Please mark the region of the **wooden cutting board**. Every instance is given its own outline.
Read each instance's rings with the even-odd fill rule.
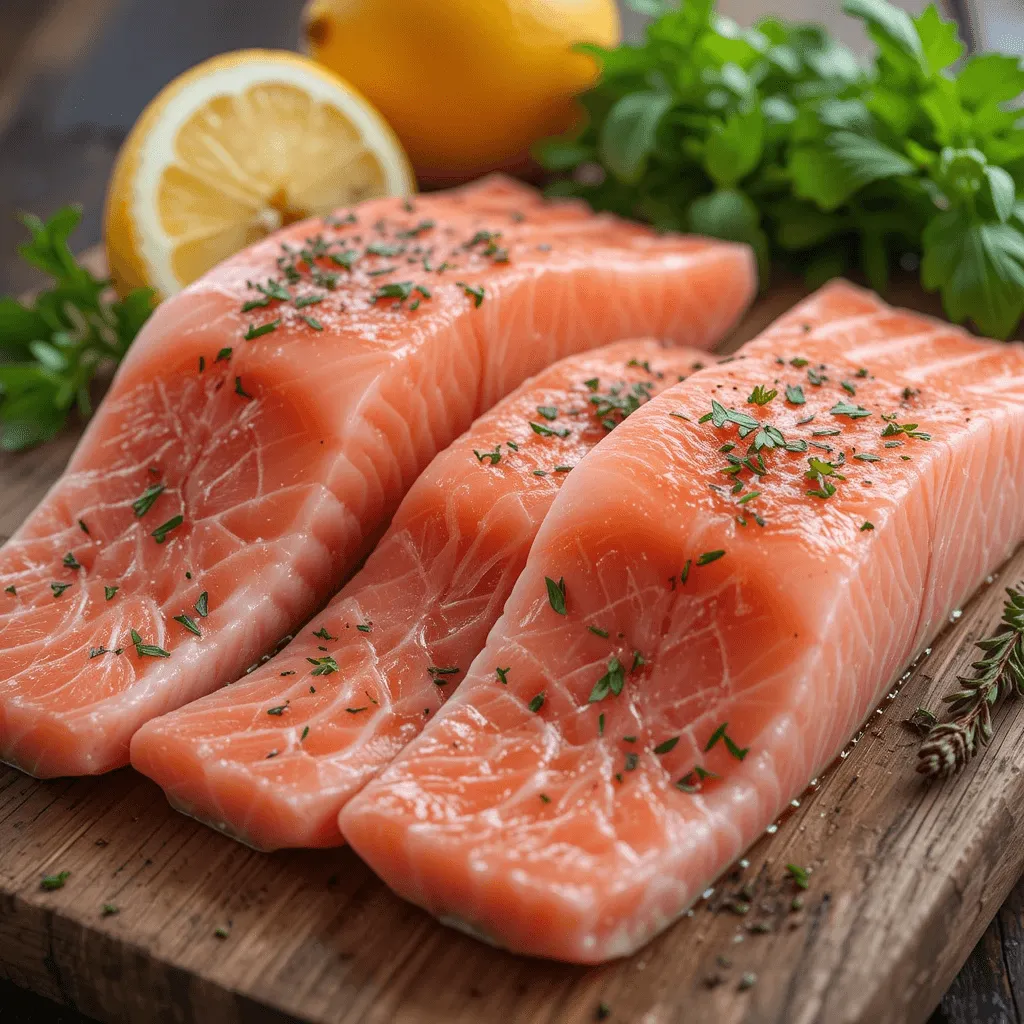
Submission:
[[[666,1024],[677,1021],[879,1024],[924,1021],[1024,868],[1023,701],[1000,710],[993,745],[956,781],[925,785],[914,772],[919,737],[904,723],[919,704],[934,709],[974,658],[973,640],[991,631],[1001,612],[1003,585],[1024,579],[1022,549],[936,642],[841,760],[692,912],[633,958],[586,969],[514,957],[444,927],[392,895],[349,850],[258,854],[171,811],[157,787],[127,768],[102,778],[40,782],[0,767],[0,975],[103,1020],[160,1024],[302,1021],[353,1024],[537,1024],[601,1020]],[[14,531],[63,468],[77,438],[70,432],[36,452],[0,458],[0,540]],[[732,344],[751,335],[796,298],[793,288],[781,288],[760,302]],[[789,862],[812,869],[810,888],[800,894],[785,872]],[[40,879],[69,870],[65,888],[44,893]],[[919,295],[896,297],[921,307]]]

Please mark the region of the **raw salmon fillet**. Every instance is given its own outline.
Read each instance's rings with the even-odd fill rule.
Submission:
[[[532,190],[499,177],[466,188],[416,199],[371,201],[351,212],[295,225],[246,250],[161,306],[141,332],[62,478],[0,554],[0,759],[38,776],[103,772],[126,762],[131,735],[146,721],[231,681],[319,608],[372,546],[418,473],[478,415],[532,374],[563,356],[633,335],[710,347],[731,326],[753,293],[755,274],[746,247],[652,232],[571,203],[547,204]]]
[[[708,360],[697,349],[665,349],[655,341],[627,341],[561,361],[527,382],[474,423],[470,430],[434,459],[403,500],[389,530],[363,568],[287,648],[242,681],[146,724],[132,739],[132,764],[163,786],[174,806],[260,849],[341,844],[337,818],[343,804],[415,737],[456,687],[483,645],[526,561],[530,545],[563,480],[588,451],[639,405]]]
[[[392,889],[450,923],[515,951],[584,963],[628,955],[679,916],[841,750],[902,668],[942,627],[948,616],[1024,537],[1024,349],[976,340],[946,324],[889,308],[874,296],[840,282],[817,293],[730,360],[704,370],[646,404],[591,453],[555,499],[508,603],[462,686],[421,735],[341,812],[341,831],[354,848]],[[546,579],[564,583],[565,615],[552,604]]]

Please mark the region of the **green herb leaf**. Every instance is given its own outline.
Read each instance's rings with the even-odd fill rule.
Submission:
[[[53,875],[43,877],[40,884],[40,888],[45,891],[55,891],[63,888],[71,875],[71,872],[65,870]]]
[[[281,319],[276,319],[260,325],[250,324],[247,329],[244,335],[244,340],[253,340],[266,335],[276,330],[281,325]]]
[[[567,614],[566,607],[566,588],[564,578],[560,578],[557,583],[549,577],[545,577],[548,597],[551,608],[558,614],[565,616]]]
[[[201,637],[202,635],[200,630],[194,619],[186,614],[181,614],[183,615],[174,616],[174,621],[178,622],[186,628],[190,632],[197,636]]]
[[[464,292],[474,300],[474,306],[479,307],[485,299],[485,291],[483,286],[479,285],[475,286],[461,281],[455,282]]]
[[[156,528],[151,534],[159,545],[164,543],[168,534],[183,524],[184,520],[183,516],[178,514]]]
[[[158,484],[149,487],[140,498],[136,499],[132,505],[133,511],[136,516],[140,517],[146,514],[159,496],[166,489],[164,484]]]
[[[82,214],[78,207],[64,207],[45,222],[31,214],[20,217],[30,234],[30,241],[19,249],[23,259],[53,278],[52,287],[37,294],[31,302],[23,303],[13,298],[0,298],[0,447],[15,452],[47,441],[58,433],[75,407],[84,419],[91,415],[90,383],[97,372],[106,372],[120,361],[153,309],[153,293],[148,289],[137,289],[119,301],[111,301],[107,282],[97,278],[74,258],[67,242]]]
[[[600,132],[598,150],[603,164],[622,182],[633,183],[639,180],[645,171],[648,158],[655,148],[658,126],[674,100],[669,93],[642,91],[625,95],[609,110]]]
[[[145,657],[166,658],[170,657],[170,653],[158,646],[150,644],[144,643],[140,635],[134,628],[130,630],[131,641],[134,646],[139,657]]]

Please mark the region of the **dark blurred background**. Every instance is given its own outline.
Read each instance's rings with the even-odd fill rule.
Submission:
[[[31,288],[37,281],[13,254],[24,233],[15,220],[15,211],[29,210],[45,216],[71,200],[83,204],[84,218],[76,240],[82,249],[99,242],[102,205],[108,175],[120,145],[139,113],[164,84],[193,64],[218,52],[252,46],[296,48],[302,0],[0,0],[0,295]],[[1018,887],[946,996],[930,1024],[1021,1022],[1024,993],[1015,993],[1011,979],[1024,977],[1020,951],[1003,940],[1003,915],[1024,916],[1024,889]],[[958,16],[964,35],[980,47],[1024,54],[1024,0],[943,0],[946,13]],[[840,13],[841,0],[720,0],[719,9],[743,22],[770,10],[789,17],[824,20],[854,46],[859,42]],[[83,1024],[83,1017],[0,982],[0,1024]],[[643,18],[624,10],[626,38],[635,38],[642,30]],[[926,0],[900,0],[911,11],[923,9]],[[1006,957],[1017,960],[1016,970],[1007,970]]]

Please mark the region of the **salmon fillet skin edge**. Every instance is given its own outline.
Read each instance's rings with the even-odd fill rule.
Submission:
[[[126,764],[131,736],[144,723],[237,678],[324,604],[383,533],[402,497],[423,468],[479,415],[528,377],[563,356],[627,337],[651,337],[708,349],[733,325],[753,294],[756,274],[747,248],[704,239],[663,235],[568,202],[548,203],[527,187],[497,176],[458,190],[407,200],[375,200],[324,219],[294,224],[235,256],[158,308],[134,344],[60,480],[0,553],[0,760],[39,777],[98,773]]]
[[[162,785],[173,806],[259,849],[341,844],[338,816],[343,804],[415,737],[459,683],[499,615],[525,562],[533,539],[562,482],[591,449],[652,396],[702,366],[709,358],[694,348],[667,349],[652,340],[627,341],[562,360],[532,378],[474,422],[470,430],[437,456],[413,485],[367,564],[286,648],[243,680],[144,725],[131,741],[132,765]]]
[[[598,962],[632,953],[678,917],[840,752],[906,664],[941,630],[949,615],[1024,539],[1024,348],[977,340],[950,325],[891,308],[870,293],[837,282],[813,295],[730,359],[700,371],[647,403],[590,453],[555,498],[506,607],[460,688],[415,741],[341,811],[344,837],[392,889],[447,922],[513,951],[576,962]],[[564,581],[564,615],[550,601],[547,580]]]

